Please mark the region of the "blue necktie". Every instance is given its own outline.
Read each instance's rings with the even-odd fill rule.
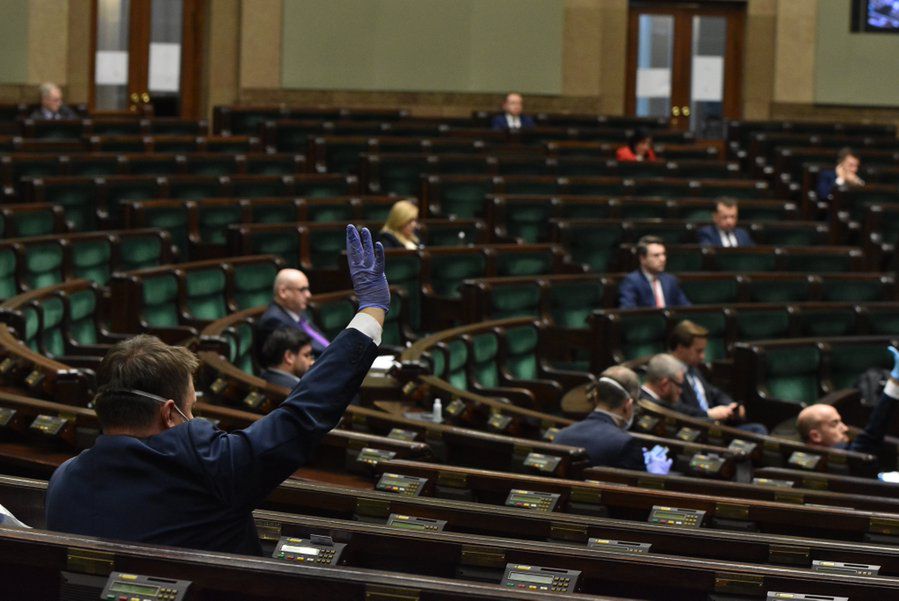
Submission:
[[[688,374],[688,378],[694,390],[699,405],[703,411],[708,412],[709,408],[704,389],[701,385],[698,377],[694,374]]]

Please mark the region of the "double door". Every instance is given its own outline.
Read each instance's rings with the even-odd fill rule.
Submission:
[[[197,69],[199,54],[199,24],[203,0],[93,0],[94,27],[93,80],[90,100],[92,112],[134,112],[164,116],[196,117],[198,112],[199,85]]]
[[[714,139],[722,137],[726,120],[740,117],[740,75],[743,56],[745,4],[732,2],[726,3],[636,2],[630,4],[628,47],[628,72],[626,107],[629,114],[639,116],[670,117],[673,128],[692,130],[699,138]]]

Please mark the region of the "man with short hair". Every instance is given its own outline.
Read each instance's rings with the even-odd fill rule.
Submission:
[[[689,320],[684,320],[673,329],[669,339],[668,348],[672,355],[686,366],[685,379],[678,402],[672,408],[691,416],[733,423],[740,429],[764,435],[768,433],[764,425],[756,423],[745,423],[745,408],[734,401],[727,393],[708,382],[699,368],[704,362],[709,333],[707,329]]]
[[[77,119],[78,115],[71,109],[67,106],[63,104],[62,92],[58,86],[51,82],[45,82],[39,86],[41,106],[33,111],[29,118],[35,120],[48,120]]]
[[[887,428],[891,421],[899,399],[899,351],[891,345],[888,349],[893,358],[894,364],[885,386],[880,400],[871,413],[865,429],[850,441],[848,435],[848,428],[843,422],[838,410],[830,405],[819,403],[804,408],[797,417],[796,424],[797,430],[802,441],[808,444],[831,448],[838,448],[865,453],[876,454],[880,451]]]
[[[531,128],[535,126],[534,120],[530,117],[523,114],[523,100],[521,95],[517,93],[508,93],[502,106],[504,113],[494,117],[491,123],[491,129],[501,131],[519,131],[520,129]]]
[[[308,317],[306,312],[311,294],[308,277],[300,270],[288,268],[278,272],[273,285],[273,299],[264,313],[256,322],[254,339],[257,359],[261,362],[262,348],[270,334],[279,327],[289,327],[303,331],[310,337],[313,351],[317,355],[321,354],[330,342],[316,327]]]
[[[858,175],[860,160],[853,150],[847,146],[838,150],[836,167],[832,170],[823,170],[819,173],[817,191],[819,200],[826,200],[831,194],[834,188],[845,187],[857,187],[864,186],[865,182]]]
[[[678,279],[674,276],[664,272],[667,260],[664,240],[654,236],[644,236],[639,240],[636,248],[640,264],[640,268],[626,275],[619,285],[619,308],[653,307],[662,308],[672,306],[691,306],[690,302],[681,288]]]
[[[646,366],[646,372],[643,385],[640,390],[640,398],[660,404],[674,409],[678,403],[685,381],[686,366],[671,354],[661,353],[652,357]]]
[[[291,389],[299,382],[301,378],[314,364],[314,360],[310,336],[295,328],[285,326],[277,329],[271,334],[263,345],[261,357],[261,363],[265,368],[259,376],[271,384]]]
[[[750,247],[755,245],[749,233],[746,229],[737,226],[738,216],[738,205],[736,199],[728,198],[721,198],[715,202],[715,209],[712,214],[713,224],[702,227],[697,231],[698,243],[703,246],[722,247]]]
[[[199,362],[186,348],[168,346],[153,336],[140,335],[115,345],[103,360],[98,371],[98,393],[94,402],[103,433],[91,448],[62,464],[51,477],[46,494],[46,528],[53,531],[222,552],[262,555],[262,551],[252,512],[277,486],[311,458],[324,435],[336,426],[374,360],[390,299],[382,245],[372,243],[369,230],[346,227],[349,269],[360,310],[281,405],[243,430],[228,433],[218,429],[206,420],[192,418],[196,398],[192,376]]]
[[[623,366],[613,366],[603,372],[597,382],[589,384],[586,395],[588,406],[582,409],[591,411],[585,419],[560,430],[553,443],[585,448],[590,458],[591,465],[622,468],[645,471],[645,465],[641,442],[626,432],[633,420],[635,399],[639,394],[639,379],[633,371]]]

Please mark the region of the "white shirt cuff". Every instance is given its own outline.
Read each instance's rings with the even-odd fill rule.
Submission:
[[[352,328],[357,330],[369,337],[376,345],[380,345],[382,336],[383,328],[375,318],[365,313],[358,312],[349,323],[347,328]]]
[[[899,399],[899,384],[896,384],[892,379],[887,379],[887,381],[884,390],[884,394],[891,397],[895,399]]]

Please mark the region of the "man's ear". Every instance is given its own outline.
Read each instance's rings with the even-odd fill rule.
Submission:
[[[822,438],[821,432],[817,429],[813,429],[808,432],[808,439],[811,443],[818,444],[821,442]]]
[[[283,353],[281,362],[282,364],[286,363],[292,365],[297,355],[288,349]]]
[[[176,426],[182,421],[178,413],[175,408],[175,401],[171,399],[162,404],[161,410],[163,422],[166,428],[171,428]]]

